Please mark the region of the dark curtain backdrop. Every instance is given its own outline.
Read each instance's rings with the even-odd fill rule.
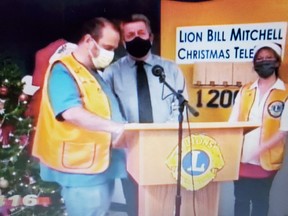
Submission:
[[[160,25],[160,0],[0,0],[0,57],[12,57],[22,69],[24,74],[32,74],[34,66],[34,56],[36,51],[44,47],[51,42],[60,38],[64,38],[72,42],[76,42],[75,37],[77,30],[82,22],[90,18],[97,16],[103,16],[110,19],[119,20],[132,13],[143,13],[148,16],[151,21],[152,27],[155,37],[156,52],[158,52]],[[118,52],[121,54],[121,47]]]

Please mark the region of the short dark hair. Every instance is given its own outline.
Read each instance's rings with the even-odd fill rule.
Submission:
[[[123,34],[123,25],[127,24],[128,23],[141,21],[145,23],[146,26],[149,33],[152,34],[151,26],[150,21],[145,15],[141,14],[132,14],[132,15],[121,21],[120,26],[122,32]]]
[[[89,34],[97,41],[102,37],[102,29],[106,26],[111,26],[115,31],[119,32],[119,28],[111,21],[103,17],[96,17],[85,22],[82,27],[80,33],[80,40],[84,35]]]

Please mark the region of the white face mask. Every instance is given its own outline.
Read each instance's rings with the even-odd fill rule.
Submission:
[[[93,63],[96,69],[100,69],[105,68],[111,63],[114,57],[114,51],[110,51],[100,47],[96,42],[97,41],[93,40],[95,45],[96,45],[99,51],[99,53],[97,57],[94,57],[90,49],[89,52]]]

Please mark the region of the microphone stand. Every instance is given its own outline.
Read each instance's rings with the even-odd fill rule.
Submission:
[[[197,111],[191,106],[188,103],[180,92],[176,92],[165,80],[165,75],[163,72],[159,77],[159,82],[162,83],[169,88],[174,95],[175,95],[178,100],[179,104],[179,112],[178,123],[179,121],[178,130],[178,158],[177,177],[177,188],[175,200],[175,216],[180,216],[181,196],[181,171],[182,151],[182,144],[183,126],[182,128],[183,122],[183,115],[184,107],[187,107],[188,109],[195,117],[199,115],[198,111]]]

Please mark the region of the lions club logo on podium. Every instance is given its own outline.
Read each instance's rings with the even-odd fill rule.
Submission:
[[[214,179],[218,171],[223,168],[224,162],[218,143],[211,137],[201,134],[194,134],[183,139],[182,144],[181,176],[181,185],[188,190],[194,191],[200,189],[204,187],[210,182]],[[170,170],[174,178],[177,179],[178,152],[178,146],[176,146],[166,160],[166,164]]]

